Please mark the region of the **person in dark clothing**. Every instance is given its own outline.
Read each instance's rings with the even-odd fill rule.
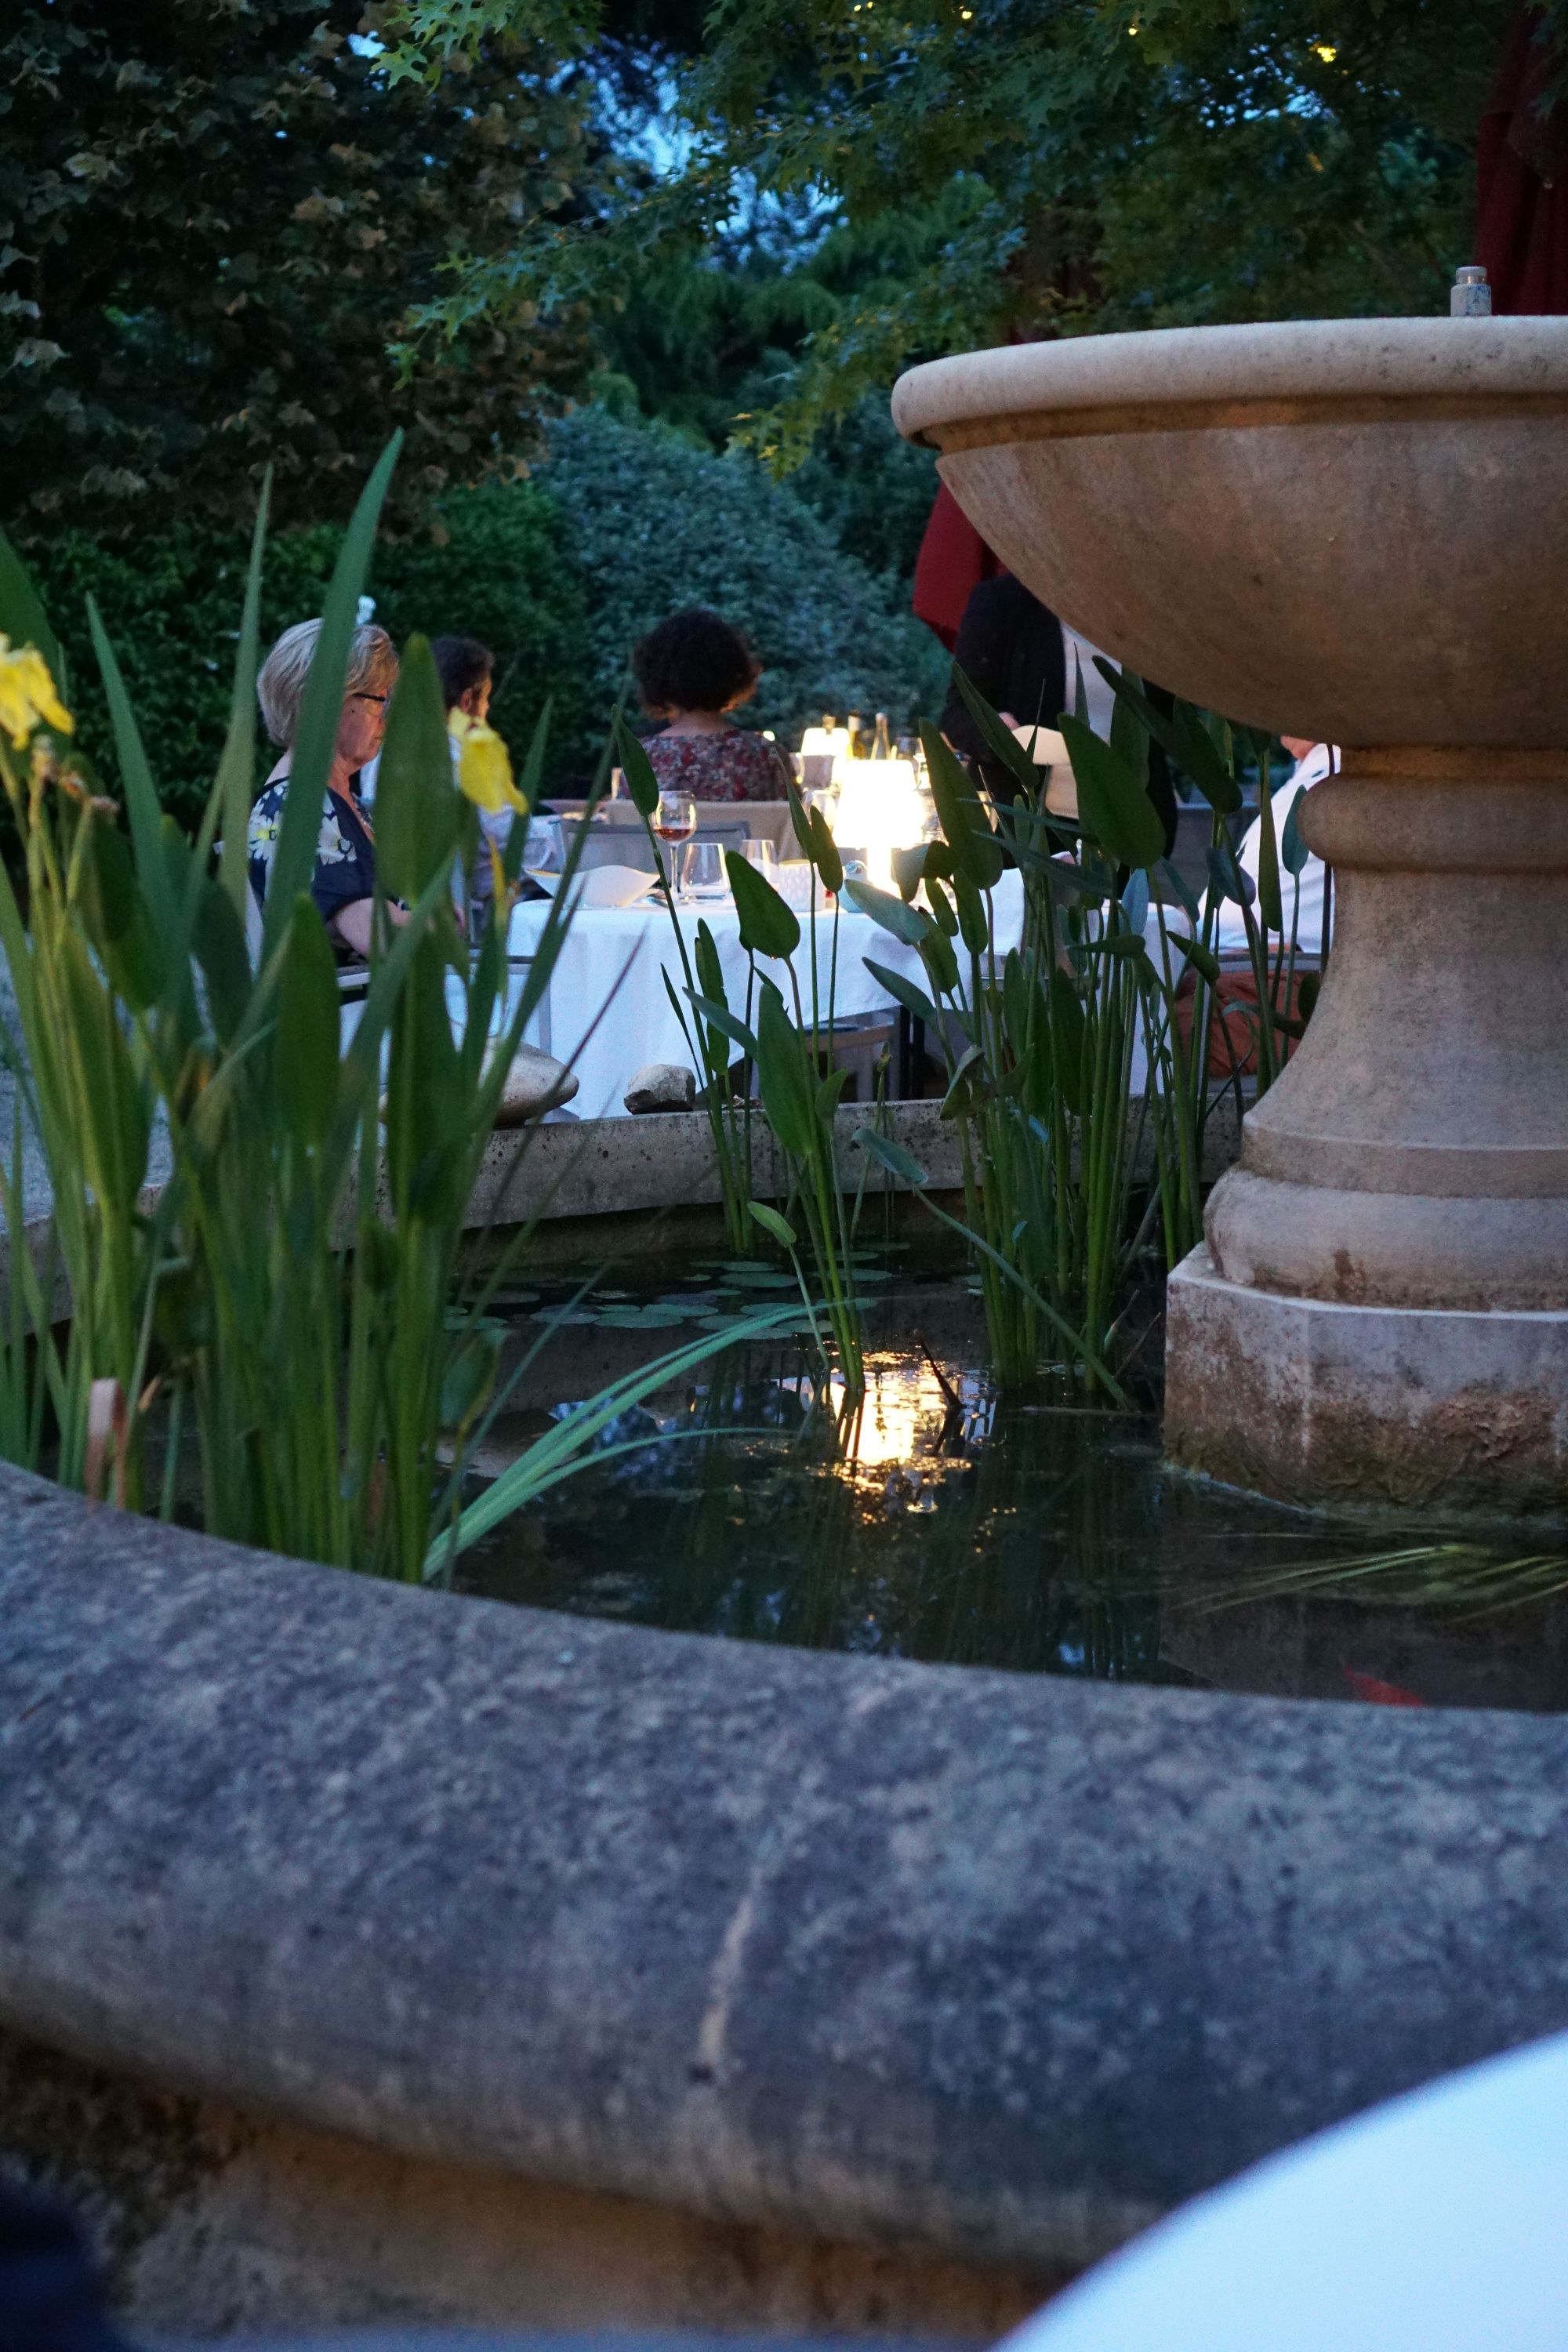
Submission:
[[[1005,572],[976,584],[966,604],[953,652],[954,663],[1009,726],[1057,728],[1061,713],[1072,708],[1077,672],[1090,650],[1080,638],[1073,642],[1070,666],[1068,635],[1060,620],[1015,576]],[[987,753],[979,730],[954,680],[942,715],[942,731],[995,803],[1011,802],[1017,793],[1013,775]],[[1151,741],[1147,791],[1165,829],[1167,856],[1174,846],[1177,802],[1163,749]],[[1084,680],[1092,700],[1103,695],[1103,681],[1089,668]],[[1150,699],[1168,708],[1170,697],[1149,686]]]
[[[966,604],[953,651],[954,663],[1009,726],[1056,726],[1068,698],[1066,651],[1060,622],[1019,580],[1005,571],[975,585]],[[981,779],[994,797],[1012,798],[1009,778],[986,754],[978,729],[954,680],[942,715],[942,731],[962,758],[978,765]]]

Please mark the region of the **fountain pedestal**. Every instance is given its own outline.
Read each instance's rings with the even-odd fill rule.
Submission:
[[[1002,559],[1066,620],[1142,675],[1235,719],[1344,746],[1341,771],[1300,803],[1305,838],[1334,868],[1335,930],[1322,992],[1299,1052],[1245,1123],[1241,1163],[1215,1189],[1200,1248],[1171,1277],[1167,1342],[1167,1448],[1176,1462],[1289,1498],[1537,1508],[1568,1502],[1568,319],[1336,321],[1094,338],[936,362],[902,379],[894,398],[900,428],[940,447],[942,473]]]
[[[1303,833],[1335,871],[1336,923],[1321,997],[1288,1075],[1246,1118],[1240,1164],[1215,1187],[1205,1219],[1207,1245],[1177,1271],[1170,1291],[1166,1443],[1176,1462],[1289,1498],[1552,1506],[1568,1489],[1568,757],[1552,751],[1346,750],[1341,775],[1315,788],[1302,806]]]

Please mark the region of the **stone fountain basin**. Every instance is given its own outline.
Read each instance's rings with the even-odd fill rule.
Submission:
[[[990,2339],[1088,2260],[1264,2154],[1403,2088],[1568,2024],[1568,1717],[1235,1697],[733,1643],[382,1586],[108,1510],[0,1465],[0,2159],[60,2189],[89,2221],[135,2326],[184,2336],[421,2318],[563,2328],[675,2325]],[[545,1129],[516,1189],[517,1137],[499,1139],[475,1215],[551,1199],[560,1219],[613,1228],[626,1249],[636,1211],[714,1193],[700,1116]],[[900,1139],[934,1166],[956,1147],[928,1104],[899,1107]]]
[[[1161,331],[1019,346],[942,360],[910,371],[895,388],[893,412],[901,433],[940,451],[939,471],[1004,562],[1075,628],[1169,689],[1248,724],[1348,745],[1547,746],[1568,742],[1568,667],[1562,640],[1568,601],[1568,318],[1371,320]]]

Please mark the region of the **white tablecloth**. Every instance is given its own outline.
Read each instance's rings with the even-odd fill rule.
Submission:
[[[656,898],[631,908],[577,910],[557,960],[542,1017],[529,1029],[529,1039],[573,1066],[581,1085],[572,1108],[583,1118],[623,1115],[625,1091],[639,1067],[661,1061],[691,1066],[691,1059],[668,1000],[663,976],[667,971],[679,997],[684,980],[665,904]],[[891,1001],[865,966],[866,956],[926,987],[920,956],[845,902],[839,923],[836,1011],[839,1018],[885,1010]],[[678,909],[692,965],[698,922],[705,918],[718,947],[731,1009],[743,1016],[748,965],[732,905]],[[994,895],[997,952],[1002,955],[1019,941],[1023,910],[1021,879],[1011,870],[1004,875]],[[547,910],[537,901],[514,909],[508,944],[514,959],[534,952]],[[821,994],[825,1010],[833,927],[831,915],[819,910],[816,925]],[[802,939],[794,961],[809,1014],[810,917],[801,914]],[[787,966],[759,957],[759,971],[776,981],[791,1002]]]

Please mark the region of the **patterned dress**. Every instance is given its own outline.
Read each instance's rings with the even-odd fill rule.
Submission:
[[[325,794],[309,894],[328,926],[345,905],[374,895],[374,835],[358,805],[328,790]],[[289,780],[285,776],[266,786],[251,810],[247,832],[247,868],[251,888],[258,902],[265,900]]]
[[[792,772],[786,757],[775,743],[730,724],[722,732],[689,735],[656,734],[644,746],[662,791],[684,793],[704,803],[780,802],[787,799]]]

